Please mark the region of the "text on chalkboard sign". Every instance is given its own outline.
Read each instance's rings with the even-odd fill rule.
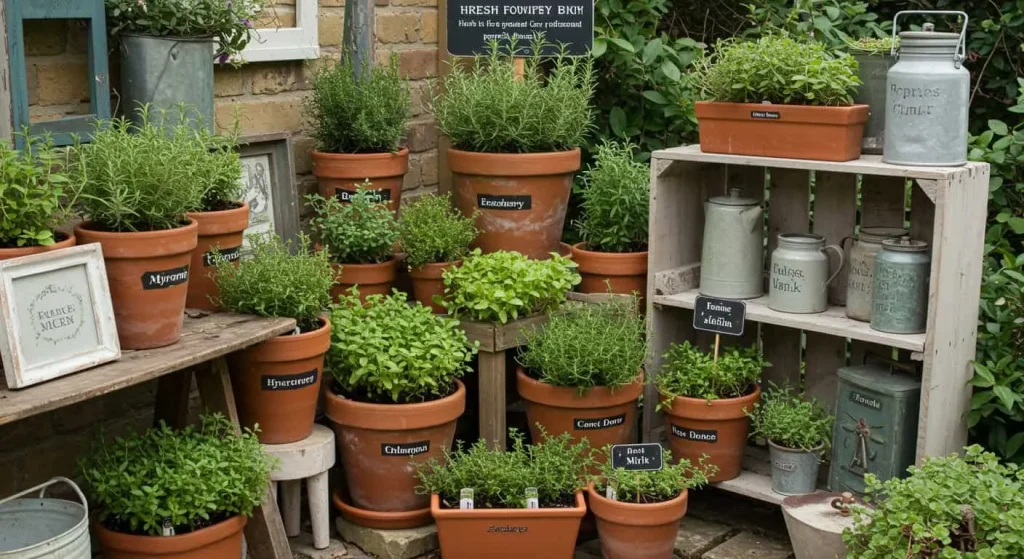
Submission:
[[[614,468],[621,468],[631,471],[660,471],[663,467],[663,447],[657,443],[646,443],[644,444],[633,444],[613,445],[612,450],[612,464]]]
[[[743,335],[744,327],[746,306],[744,302],[710,297],[698,296],[695,302],[693,324],[694,329],[735,336]]]
[[[447,33],[449,54],[456,56],[472,56],[486,53],[490,41],[497,41],[506,47],[511,39],[516,41],[517,56],[532,56],[531,43],[537,34],[543,34],[545,45],[543,56],[559,53],[559,45],[564,45],[566,54],[572,56],[588,56],[593,44],[594,28],[594,0],[449,0],[447,7]]]

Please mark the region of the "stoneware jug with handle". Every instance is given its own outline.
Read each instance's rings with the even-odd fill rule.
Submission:
[[[731,299],[746,299],[760,297],[763,293],[763,210],[756,199],[740,197],[740,188],[730,188],[727,196],[710,197],[705,206],[705,220],[699,290],[702,295]]]
[[[768,305],[773,310],[792,313],[819,313],[827,310],[827,287],[838,275],[844,264],[844,252],[838,245],[826,246],[824,237],[815,234],[795,233],[785,233],[778,236],[778,246],[771,255],[770,285]],[[829,261],[826,250],[834,250],[838,257],[838,266],[833,274],[829,274]]]

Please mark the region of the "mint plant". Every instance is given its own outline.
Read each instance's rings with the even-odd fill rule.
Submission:
[[[763,368],[770,366],[760,354],[756,346],[748,348],[721,348],[716,366],[712,354],[704,351],[685,340],[682,344],[673,344],[665,355],[662,368],[656,379],[657,388],[670,404],[672,399],[678,396],[711,400],[742,397],[751,394]],[[666,404],[659,403],[658,410]]]
[[[607,487],[613,487],[616,501],[640,504],[650,504],[668,501],[678,497],[684,490],[704,487],[708,482],[708,477],[715,474],[718,468],[712,464],[705,464],[702,460],[695,465],[686,459],[680,459],[676,464],[672,459],[671,451],[667,448],[663,449],[663,469],[656,471],[633,471],[613,467],[610,446],[603,449],[593,451],[604,455],[604,460],[599,462],[598,474],[592,477],[595,488],[601,495],[607,495]]]
[[[54,231],[69,215],[72,202],[66,199],[74,190],[71,179],[61,168],[66,162],[66,156],[55,149],[51,138],[47,136],[30,136],[25,133],[25,148],[19,151],[14,149],[6,142],[0,142],[0,244],[0,248],[9,248],[53,245],[57,240]]]
[[[315,214],[309,223],[324,248],[330,255],[333,262],[341,264],[371,264],[384,262],[393,258],[393,248],[399,234],[393,213],[383,204],[378,203],[370,190],[371,184],[366,180],[350,198],[350,203],[343,203],[334,198],[324,198],[318,195],[311,195],[307,197]]]
[[[582,218],[575,223],[580,236],[590,250],[615,253],[646,251],[648,235],[648,228],[650,171],[649,165],[634,161],[634,145],[605,142],[597,147],[596,162],[583,175],[585,186],[582,192]]]
[[[817,400],[805,400],[788,388],[780,388],[773,386],[762,394],[760,403],[755,403],[753,410],[745,410],[751,421],[751,438],[762,437],[777,445],[790,449],[810,451],[827,447],[830,443],[834,419]]]
[[[479,233],[474,224],[475,215],[466,217],[451,205],[451,194],[439,195],[427,194],[405,205],[402,209],[398,224],[398,228],[402,246],[406,254],[406,263],[411,270],[432,263],[447,263],[461,260],[469,254],[471,244]]]

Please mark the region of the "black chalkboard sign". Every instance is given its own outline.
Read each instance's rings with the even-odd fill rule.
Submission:
[[[516,38],[517,56],[531,56],[530,44],[536,34],[543,33],[545,42],[552,45],[545,54],[552,54],[558,50],[554,45],[565,44],[567,54],[575,56],[586,56],[592,48],[594,32],[594,0],[449,0],[447,7],[447,32],[449,53],[454,56],[471,56],[485,53],[490,41],[495,40],[506,45],[510,39]]]
[[[732,300],[698,296],[695,301],[693,325],[694,329],[728,335],[739,336],[744,333],[745,313],[746,307],[744,302]]]
[[[657,443],[646,443],[644,444],[633,444],[613,445],[612,450],[612,464],[614,468],[621,468],[632,471],[657,471],[663,469],[663,447]]]

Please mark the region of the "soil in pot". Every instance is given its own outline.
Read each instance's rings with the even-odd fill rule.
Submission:
[[[98,523],[94,525],[104,559],[221,559],[242,557],[243,529],[247,522],[247,518],[239,515],[200,530],[170,537],[133,535],[113,531]]]
[[[4,248],[0,247],[0,261],[18,257],[58,250],[75,246],[77,238],[73,235],[61,232],[55,232],[56,243],[48,246],[33,246]]]
[[[372,264],[333,264],[336,274],[336,284],[331,290],[332,297],[336,300],[344,296],[350,295],[349,291],[353,286],[357,286],[360,300],[365,303],[367,296],[375,294],[390,294],[397,277],[397,259],[393,258],[385,262]]]
[[[718,467],[718,472],[708,477],[710,482],[726,481],[736,477],[741,473],[743,456],[747,441],[750,419],[743,410],[752,411],[761,394],[760,387],[755,385],[753,392],[743,397],[708,401],[703,399],[680,397],[673,398],[670,407],[664,407],[665,416],[672,455],[678,460],[684,458],[695,464],[706,454],[709,458],[708,462]]]
[[[783,495],[800,495],[812,493],[817,489],[820,459],[823,446],[809,452],[801,449],[789,449],[768,440],[771,464],[771,483],[773,492]]]
[[[642,298],[646,295],[648,252],[618,253],[610,253],[588,250],[584,242],[572,246],[572,260],[577,263],[582,280],[577,289],[580,293],[606,293],[610,292],[617,294],[631,294],[635,292]]]
[[[319,193],[326,198],[334,196],[340,201],[348,202],[350,197],[365,180],[369,180],[378,200],[386,204],[397,215],[400,205],[403,179],[408,169],[409,150],[405,147],[397,153],[340,154],[312,151],[313,174],[317,177]]]
[[[319,328],[314,331],[278,336],[231,355],[229,361],[232,383],[236,392],[240,424],[247,427],[258,424],[260,430],[257,436],[262,444],[283,444],[301,440],[311,435],[321,388],[324,357],[330,345],[330,323],[321,317]]]
[[[178,342],[183,322],[192,253],[197,245],[198,223],[189,219],[189,225],[170,230],[135,232],[110,232],[90,228],[90,223],[82,223],[74,228],[79,244],[101,243],[120,343],[122,350],[158,348]]]
[[[409,270],[409,274],[412,284],[413,298],[425,306],[430,307],[434,313],[443,314],[447,313],[446,307],[434,302],[434,295],[444,297],[444,285],[442,274],[448,268],[461,266],[462,260],[454,262],[442,263],[429,263],[417,268]]]
[[[199,224],[197,248],[192,253],[190,277],[186,302],[186,307],[212,311],[220,310],[214,302],[219,294],[213,275],[215,268],[214,253],[218,252],[231,262],[240,259],[243,234],[249,223],[249,205],[241,201],[236,207],[219,211],[189,213],[188,216]]]
[[[503,153],[479,153],[448,149],[448,161],[452,176],[455,205],[467,216],[479,211],[475,226],[481,231],[474,244],[486,253],[502,250],[517,251],[536,259],[548,259],[551,253],[558,253],[574,172],[579,169],[581,158],[579,149],[561,152],[523,154]]]
[[[597,527],[603,559],[672,559],[680,521],[687,511],[688,491],[684,489],[680,495],[668,501],[646,504],[629,503],[610,500],[595,490],[595,485],[591,484],[588,489],[589,509],[597,519]]]

